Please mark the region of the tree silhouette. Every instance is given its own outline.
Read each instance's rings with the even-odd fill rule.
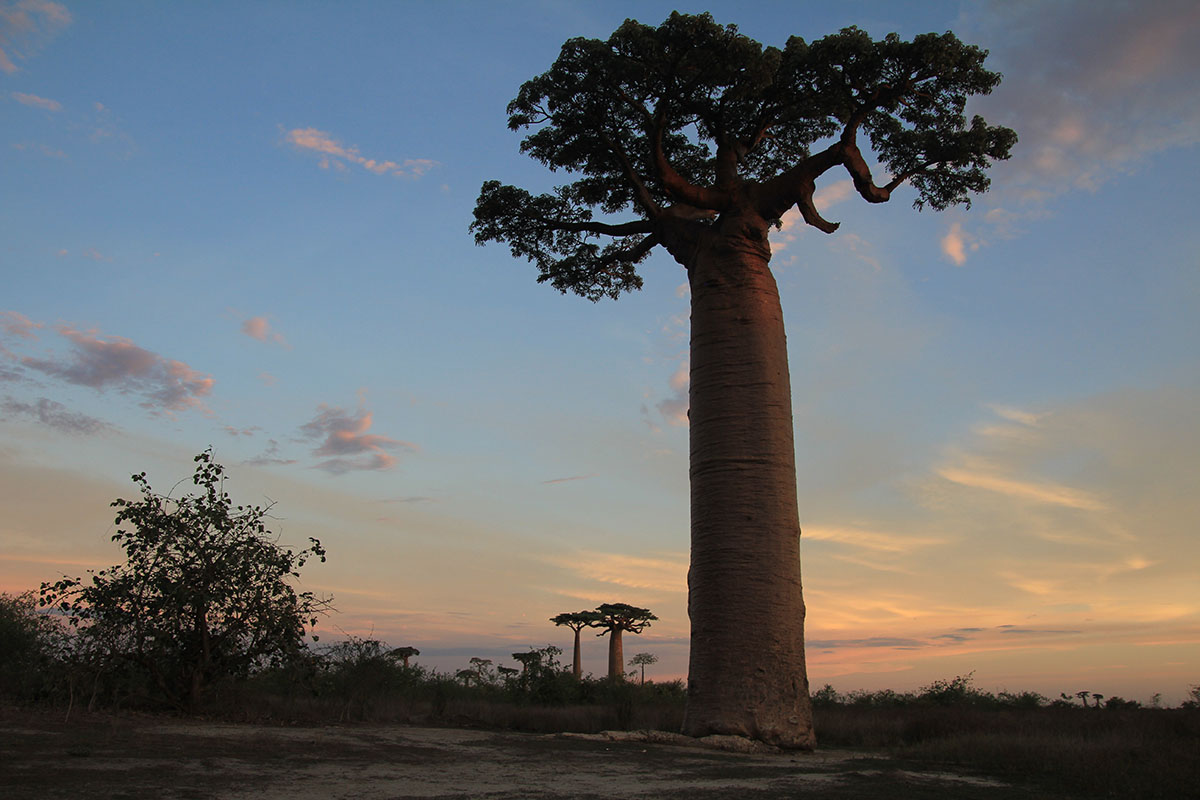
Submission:
[[[645,666],[657,663],[658,657],[648,652],[636,653],[628,664],[631,666],[636,666],[640,667],[640,682],[643,686],[645,682]]]
[[[831,172],[846,175],[867,203],[885,203],[906,182],[916,189],[915,206],[944,209],[988,188],[987,166],[1008,156],[1016,134],[963,114],[967,96],[989,93],[1001,76],[982,67],[987,52],[960,42],[952,33],[919,35],[908,43],[892,33],[879,42],[853,27],[810,43],[792,36],[783,49],[763,46],[704,15],[673,14],[656,29],[628,19],[607,41],[571,38],[548,71],[524,83],[508,108],[510,129],[531,129],[520,149],[553,170],[574,173],[577,179],[540,196],[495,180],[483,183],[471,227],[477,243],[502,242],[537,266],[539,282],[595,300],[642,287],[638,266],[660,244],[687,272],[691,293],[690,417],[691,543],[688,610],[692,625],[685,733],[743,735],[790,747],[814,746],[805,662],[791,393],[781,306],[769,263],[768,229],[795,206],[804,222],[828,234],[836,230],[813,202],[817,179]],[[878,184],[859,138],[869,141],[884,176]]]
[[[160,698],[186,710],[194,710],[207,686],[220,678],[242,676],[267,663],[279,665],[300,652],[305,632],[330,605],[310,592],[296,592],[289,582],[310,557],[325,561],[325,551],[316,539],[299,552],[280,546],[264,522],[271,506],[236,506],[224,490],[224,468],[214,461],[211,448],[196,456],[192,482],[200,492],[175,498],[154,493],[144,472],[131,476],[143,496],[138,500],[117,499],[114,540],[126,553],[125,563],[90,573],[90,579],[68,578],[41,585],[41,605],[58,607],[83,636],[99,644],[149,682]]]
[[[549,619],[557,626],[568,626],[574,633],[573,663],[572,670],[574,677],[578,680],[582,677],[580,635],[583,628],[591,626],[599,617],[597,611],[584,611],[575,612],[564,612]]]
[[[542,654],[536,650],[532,650],[527,652],[518,652],[512,654],[512,658],[522,665],[522,674],[528,674],[531,668],[535,668],[541,661]]]
[[[647,609],[620,603],[599,605],[595,611],[597,617],[589,623],[589,627],[604,628],[597,636],[609,635],[608,679],[619,680],[624,679],[624,667],[622,634],[626,631],[639,635],[657,617]]]
[[[389,652],[389,656],[400,659],[402,664],[405,668],[409,668],[409,658],[420,655],[420,651],[416,648],[411,646],[405,646],[396,648]]]

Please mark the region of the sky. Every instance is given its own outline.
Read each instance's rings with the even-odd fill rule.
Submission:
[[[949,31],[985,49],[1004,82],[968,109],[1019,132],[1012,159],[992,167],[992,189],[967,208],[916,212],[911,188],[884,205],[863,204],[844,175],[829,173],[818,183],[817,207],[841,228],[827,236],[787,216],[771,241],[790,345],[810,681],[815,688],[908,690],[969,672],[984,690],[1099,693],[1175,704],[1200,677],[1200,247],[1193,188],[1200,179],[1200,7],[1193,2],[594,2],[96,2],[0,1],[0,516],[0,590],[13,592],[119,562],[111,500],[135,496],[135,471],[164,493],[191,474],[193,455],[212,446],[236,501],[273,504],[272,527],[285,545],[320,538],[330,560],[304,568],[302,588],[333,596],[337,611],[319,626],[324,641],[352,634],[420,648],[418,663],[446,670],[552,643],[570,653],[571,633],[547,618],[611,601],[649,607],[660,619],[624,648],[659,656],[647,677],[670,679],[686,674],[688,296],[684,271],[661,250],[643,264],[644,288],[613,303],[557,294],[502,246],[475,247],[468,226],[481,183],[492,178],[542,192],[560,179],[519,152],[520,134],[507,130],[505,108],[523,81],[547,70],[568,37],[606,38],[627,16],[657,26],[673,10],[711,13],[768,46],[857,26],[877,37]],[[605,640],[585,634],[584,671],[603,673]]]

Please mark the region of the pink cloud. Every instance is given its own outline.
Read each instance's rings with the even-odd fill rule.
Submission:
[[[954,222],[950,229],[941,241],[941,247],[943,254],[959,267],[966,263],[968,252],[978,250],[979,242],[973,235],[964,230],[960,222]]]
[[[280,333],[271,330],[270,324],[266,317],[261,316],[250,318],[244,321],[241,327],[242,333],[260,341],[270,341],[288,347],[286,340]]]
[[[23,315],[14,311],[0,312],[0,329],[11,335],[27,339],[35,339],[37,335],[32,332],[43,327],[41,323],[33,322]]]
[[[104,338],[96,331],[80,331],[68,325],[60,325],[55,329],[74,346],[67,358],[44,358],[24,357],[19,360],[25,366],[73,384],[87,386],[101,392],[112,388],[124,394],[140,394],[146,399],[140,404],[147,409],[172,411],[192,408],[205,409],[202,398],[210,394],[215,382],[211,376],[198,372],[182,361],[167,359],[137,345],[127,338],[115,336]]]
[[[17,92],[12,92],[11,95],[16,101],[24,105],[39,108],[50,111],[57,112],[62,110],[62,105],[57,101],[50,99],[40,97],[36,95]]]
[[[658,410],[669,425],[680,427],[688,427],[690,422],[688,415],[690,404],[689,394],[690,378],[690,362],[684,361],[672,375],[669,380],[671,395],[657,403]]]
[[[402,162],[387,160],[379,160],[362,156],[356,147],[347,147],[326,132],[313,128],[297,129],[286,132],[286,140],[296,148],[320,154],[322,157],[319,163],[322,168],[328,169],[332,166],[340,170],[346,169],[346,162],[354,163],[375,174],[390,174],[400,177],[419,177],[438,165],[438,162],[428,159],[406,159]]]
[[[71,23],[72,17],[65,7],[49,0],[18,0],[17,2],[0,5],[0,71],[10,74],[20,71],[13,58],[23,59],[32,55],[44,40],[50,38],[60,29]]]
[[[418,448],[414,444],[368,433],[373,423],[373,413],[360,408],[358,412],[351,414],[341,408],[321,404],[314,419],[299,428],[307,438],[317,439],[324,437],[320,446],[312,452],[315,456],[327,458],[316,467],[334,474],[341,474],[352,471],[388,469],[396,463],[396,458],[386,451],[400,449],[415,452]]]
[[[1200,33],[1200,6],[1192,0],[1166,0],[1136,4],[1098,3],[1087,0],[1060,0],[1054,3],[993,3],[981,5],[979,40],[986,42],[993,53],[988,66],[1004,71],[1004,81],[992,97],[977,102],[987,119],[1015,127],[1021,138],[1008,171],[1023,187],[1056,194],[1073,187],[1093,190],[1116,174],[1133,169],[1142,158],[1167,149],[1193,146],[1200,141],[1200,105],[1195,102],[1195,76],[1200,68],[1200,49],[1194,45]]]

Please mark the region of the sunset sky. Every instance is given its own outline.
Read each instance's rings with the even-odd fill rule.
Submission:
[[[682,677],[686,670],[688,296],[684,271],[661,250],[644,264],[645,289],[614,303],[559,295],[502,246],[476,247],[467,229],[481,182],[493,178],[539,191],[564,181],[521,154],[504,112],[522,82],[548,69],[567,37],[606,37],[628,16],[656,26],[672,11],[704,12],[769,46],[857,25],[877,37],[949,30],[986,49],[1005,81],[971,110],[1019,132],[1013,158],[992,168],[993,189],[967,209],[916,212],[911,188],[869,207],[832,171],[818,185],[817,206],[842,228],[828,236],[787,217],[772,241],[790,345],[811,684],[906,690],[974,670],[978,687],[1179,699],[1200,677],[1200,233],[1194,194],[1200,179],[1200,5],[1194,2],[563,2],[65,2],[0,0],[0,590],[15,591],[118,562],[110,501],[137,493],[128,475],[144,470],[160,492],[191,475],[193,455],[212,445],[236,501],[272,502],[281,542],[324,541],[330,561],[306,568],[302,587],[335,596],[322,639],[354,634],[421,648],[423,665],[458,670],[474,655],[510,665],[512,651],[572,642],[548,617],[613,601],[650,607],[661,619],[624,648],[659,655],[648,677]],[[605,640],[587,636],[584,670],[603,672]]]

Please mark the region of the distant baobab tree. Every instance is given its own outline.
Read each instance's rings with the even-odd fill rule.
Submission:
[[[468,660],[481,684],[492,684],[495,676],[495,673],[492,667],[493,663],[491,659],[473,657]]]
[[[624,667],[622,633],[626,631],[639,635],[657,617],[647,609],[621,603],[599,605],[596,610],[597,618],[588,626],[603,629],[597,636],[609,635],[608,678],[620,681],[624,676]]]
[[[631,666],[639,666],[641,671],[640,682],[642,686],[645,682],[645,666],[657,663],[659,657],[647,652],[642,652],[634,655],[628,664]]]
[[[522,665],[521,673],[526,674],[533,668],[540,664],[542,654],[536,650],[529,650],[531,651],[513,653],[512,658]]]
[[[409,668],[409,658],[420,655],[420,651],[417,648],[409,646],[404,646],[392,650],[388,653],[389,657],[401,659],[400,660],[404,668]]]
[[[983,67],[987,53],[947,32],[917,35],[910,43],[891,33],[878,42],[854,26],[810,43],[793,35],[782,49],[763,45],[704,15],[673,14],[657,28],[628,19],[607,40],[571,38],[548,71],[525,82],[507,108],[509,129],[529,129],[520,149],[558,174],[573,173],[575,180],[540,195],[493,179],[482,184],[471,226],[477,243],[500,242],[536,265],[539,281],[594,301],[642,288],[639,266],[660,245],[687,271],[691,308],[690,385],[691,554],[688,605],[692,630],[684,733],[742,735],[789,748],[812,748],[815,743],[805,661],[792,399],[782,309],[770,262],[769,231],[793,208],[808,226],[832,235],[839,225],[824,219],[814,200],[817,179],[840,175],[866,203],[886,203],[905,183],[914,187],[914,206],[944,210],[988,189],[987,167],[1010,154],[1015,132],[963,114],[969,96],[990,93],[1002,76]]]
[[[582,678],[580,635],[582,629],[590,626],[600,618],[598,612],[585,610],[576,612],[564,612],[549,619],[557,626],[568,626],[574,633],[574,642],[572,671],[576,681]]]

